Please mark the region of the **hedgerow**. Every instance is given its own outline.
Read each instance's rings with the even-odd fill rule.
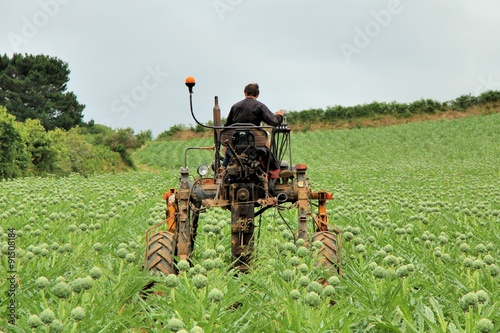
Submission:
[[[474,106],[480,106],[489,103],[496,103],[500,102],[500,91],[487,91],[478,96],[466,95],[461,96],[451,101],[445,102],[440,102],[430,99],[423,99],[408,103],[389,102],[391,103],[377,102],[352,106],[343,106],[337,105],[333,106],[329,106],[325,109],[312,109],[300,111],[287,111],[286,116],[289,123],[294,124],[322,122],[332,123],[342,120],[350,120],[360,118],[372,118],[382,116],[392,116],[402,118],[420,114],[433,114],[448,110],[457,111],[463,111]]]

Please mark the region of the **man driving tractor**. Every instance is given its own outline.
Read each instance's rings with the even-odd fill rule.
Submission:
[[[262,121],[272,126],[279,126],[283,120],[284,111],[280,110],[273,114],[265,104],[256,100],[259,96],[259,85],[256,83],[251,83],[244,87],[244,99],[236,103],[231,107],[225,126],[229,126],[238,123],[246,123],[253,124],[260,127]]]
[[[256,126],[261,126],[261,122],[264,122],[269,125],[273,126],[277,126],[282,123],[285,111],[280,110],[273,114],[265,104],[257,100],[260,92],[258,83],[250,83],[244,87],[244,99],[234,104],[231,108],[224,126],[230,126],[234,124],[252,124]],[[226,152],[222,166],[227,167],[230,157]]]

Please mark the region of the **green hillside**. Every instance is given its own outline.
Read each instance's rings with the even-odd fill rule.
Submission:
[[[323,130],[304,132],[292,132],[293,163],[307,163],[311,174],[328,174],[338,181],[396,174],[409,175],[417,175],[425,173],[438,174],[464,174],[485,173],[498,176],[500,168],[498,161],[500,154],[500,113],[487,116],[474,116],[470,118],[419,122],[387,127],[341,130]],[[213,145],[213,138],[200,138],[191,140],[149,142],[145,147],[134,155],[134,159],[138,165],[144,165],[161,170],[177,170],[184,164],[184,150],[188,147]],[[190,151],[188,157],[188,167],[194,168],[201,163],[211,163],[211,152]]]

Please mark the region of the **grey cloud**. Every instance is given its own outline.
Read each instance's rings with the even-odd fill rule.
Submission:
[[[223,116],[231,105],[242,97],[243,86],[250,81],[261,84],[261,100],[273,109],[299,110],[338,104],[351,105],[374,101],[410,101],[421,98],[433,98],[441,101],[482,90],[485,85],[496,87],[500,77],[497,61],[500,57],[500,46],[495,39],[495,33],[500,31],[500,4],[494,0],[469,1],[391,0],[362,1],[324,0],[310,2],[300,1],[228,0],[194,1],[152,0],[140,2],[128,0],[123,1],[27,0],[22,2],[3,2],[0,6],[0,52],[10,54],[15,51],[8,35],[13,33],[23,37],[23,26],[39,13],[38,31],[18,47],[21,53],[42,53],[56,56],[69,63],[72,72],[69,87],[87,107],[84,112],[87,121],[91,118],[114,127],[131,127],[135,130],[151,129],[157,134],[175,124],[195,124],[189,115],[187,90],[183,84],[185,76],[194,75],[198,82],[195,88],[195,106],[201,120],[210,120],[213,97],[219,95]],[[157,67],[168,74],[151,90],[153,81],[144,81],[149,69]],[[342,47],[346,43],[358,49],[348,60]],[[123,95],[134,95],[127,112],[115,112],[124,109]],[[48,20],[43,22],[44,9],[51,5],[54,13],[45,12]]]

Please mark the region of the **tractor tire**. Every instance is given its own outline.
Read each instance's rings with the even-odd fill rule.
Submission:
[[[174,256],[176,248],[175,237],[173,233],[166,231],[161,231],[153,234],[148,241],[147,260],[147,267],[153,274],[160,272],[164,274],[176,274],[176,270],[174,262]]]
[[[341,275],[341,253],[339,253],[339,248],[337,244],[337,236],[334,232],[328,231],[319,231],[321,232],[316,232],[312,235],[311,244],[317,241],[321,241],[322,245],[318,252],[318,260],[315,265],[323,267],[329,271],[334,274]]]

